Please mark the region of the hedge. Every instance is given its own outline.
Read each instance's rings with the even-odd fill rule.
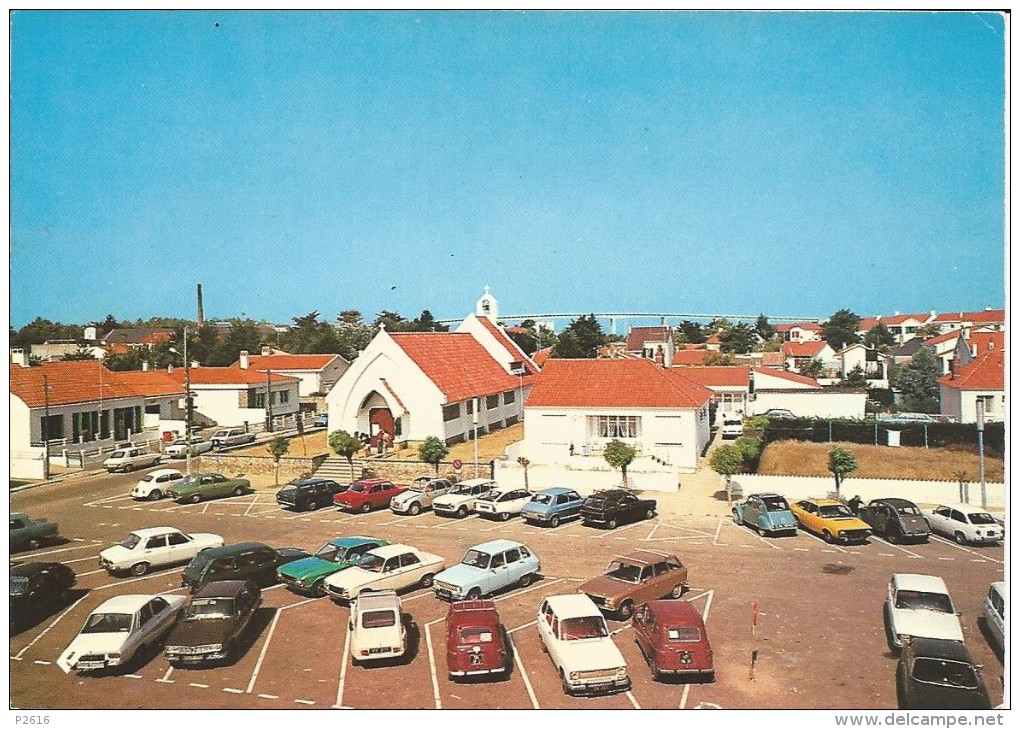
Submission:
[[[847,442],[876,445],[884,445],[888,442],[886,432],[892,430],[900,432],[900,445],[920,447],[943,447],[955,445],[977,447],[978,437],[976,424],[946,423],[885,423],[880,421],[834,420],[795,418],[793,419],[772,419],[762,434],[763,444],[781,440],[798,440],[816,442]],[[984,444],[989,455],[1004,455],[1004,422],[985,423]]]

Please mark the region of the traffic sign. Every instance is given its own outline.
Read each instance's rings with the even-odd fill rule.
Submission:
[[[459,459],[455,459],[452,463],[454,469],[458,471],[462,469],[463,465],[463,462]]]

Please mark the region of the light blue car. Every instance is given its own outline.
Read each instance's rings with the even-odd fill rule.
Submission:
[[[749,526],[761,535],[774,536],[783,533],[795,536],[797,529],[797,523],[786,499],[781,495],[774,493],[758,493],[749,495],[743,503],[736,504],[732,509],[734,521],[738,524]]]
[[[558,487],[553,487],[537,492],[521,511],[521,517],[530,524],[537,524],[555,527],[563,520],[579,517],[584,500],[575,490]]]
[[[434,579],[433,587],[437,597],[448,600],[478,599],[513,585],[528,586],[538,576],[541,566],[539,557],[523,544],[513,541],[500,539],[477,545],[471,548],[460,563],[437,574]]]

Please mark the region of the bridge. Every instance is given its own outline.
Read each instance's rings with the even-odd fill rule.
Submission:
[[[594,315],[595,319],[605,319],[610,321],[610,333],[615,334],[617,320],[657,318],[668,324],[670,320],[701,320],[710,321],[714,319],[725,318],[731,321],[755,321],[760,314],[697,313],[693,312],[682,313],[672,312],[599,312],[557,313],[537,313],[506,315],[500,315],[499,319],[504,322],[517,322],[529,319],[537,321],[548,321],[560,319],[574,320],[584,316]],[[805,316],[778,316],[766,315],[770,323],[783,322],[820,322],[825,317]],[[461,322],[463,318],[436,320],[442,324],[456,324]]]

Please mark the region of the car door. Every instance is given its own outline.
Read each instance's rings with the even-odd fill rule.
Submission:
[[[528,572],[527,565],[523,560],[519,548],[513,548],[508,550],[504,554],[507,567],[507,578],[510,584],[515,583]]]
[[[157,640],[171,628],[173,623],[172,616],[173,609],[164,597],[156,596],[149,601],[148,605],[151,615],[148,622],[148,626],[147,635],[156,638]],[[145,642],[151,642],[149,638],[147,637]]]
[[[545,600],[539,609],[537,617],[537,626],[542,642],[546,647],[550,654],[554,663],[557,667],[560,665],[559,654],[555,632],[558,628],[556,617],[551,607]]]
[[[507,563],[506,552],[499,552],[492,555],[488,571],[483,578],[484,584],[482,588],[483,594],[489,594],[509,585],[513,582],[510,575],[510,567]]]
[[[178,532],[174,532],[167,536],[168,543],[167,550],[167,562],[179,562],[188,561],[196,556],[199,550],[197,544],[185,534]]]
[[[151,565],[162,565],[171,563],[173,560],[167,541],[167,535],[163,535],[151,536],[147,538],[143,547],[143,558]]]
[[[399,587],[393,589],[400,589],[409,587],[417,582],[425,571],[425,567],[418,555],[413,552],[407,552],[399,556]]]
[[[653,615],[646,605],[642,605],[636,610],[632,621],[635,634],[635,639],[642,651],[647,656],[652,656],[652,649],[650,637],[654,632],[655,623]]]
[[[621,497],[619,504],[622,520],[627,521],[635,521],[639,516],[641,506],[636,496],[632,494],[626,494]]]
[[[641,568],[639,578],[639,582],[635,590],[631,591],[631,597],[636,604],[641,604],[660,596],[657,591],[654,567],[654,565],[646,565]]]
[[[763,514],[764,510],[762,502],[756,497],[751,496],[746,500],[744,510],[744,521],[753,525],[763,526]]]
[[[950,516],[952,511],[949,507],[941,506],[933,510],[929,518],[930,524],[933,530],[941,534],[945,535],[947,532],[951,534],[952,530],[951,520]]]
[[[956,509],[952,509],[950,515],[950,530],[948,536],[954,536],[957,531],[962,532],[968,538],[972,538],[974,530],[967,517],[964,513]]]

